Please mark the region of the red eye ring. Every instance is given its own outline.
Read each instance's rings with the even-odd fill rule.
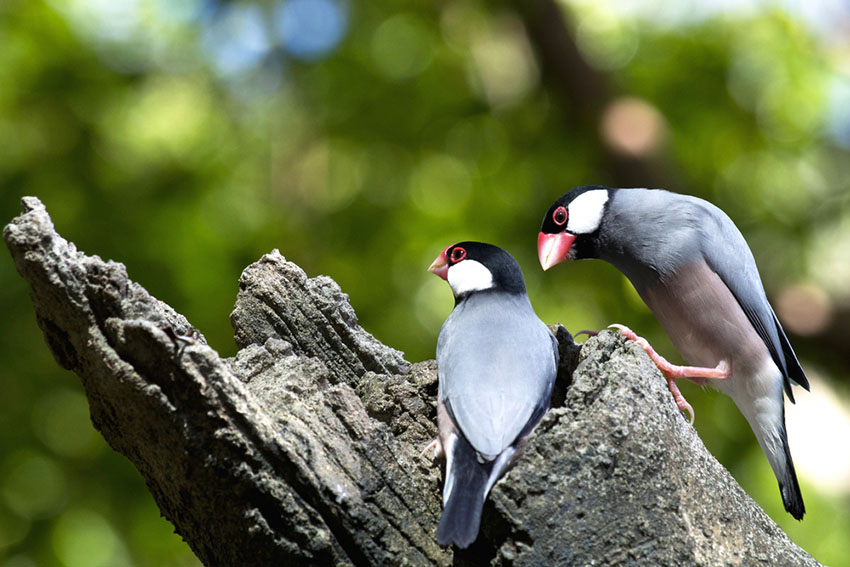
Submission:
[[[450,261],[453,263],[457,263],[465,259],[467,255],[466,249],[459,247],[455,247],[452,251],[450,255]]]
[[[552,216],[553,222],[558,226],[562,226],[566,224],[568,217],[568,213],[564,206],[559,206],[554,212]]]

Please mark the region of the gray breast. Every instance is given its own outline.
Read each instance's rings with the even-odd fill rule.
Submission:
[[[664,281],[659,280],[640,291],[641,295],[667,333],[674,345],[691,365],[714,367],[723,359],[730,365],[733,374],[753,374],[771,357],[763,341],[755,330],[738,302],[721,278],[702,261],[695,261],[680,267],[676,272],[667,276]]]

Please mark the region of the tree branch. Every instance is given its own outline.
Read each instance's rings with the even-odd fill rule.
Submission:
[[[572,135],[576,130],[592,134],[582,141],[586,144],[596,144],[601,161],[599,169],[608,172],[610,185],[626,187],[661,187],[670,186],[665,168],[659,166],[653,159],[626,155],[613,150],[599,135],[603,114],[614,97],[608,77],[588,63],[582,54],[569,28],[569,13],[554,0],[514,0],[511,5],[523,21],[541,68],[543,81],[562,111],[566,121],[566,131]]]
[[[606,331],[579,348],[562,326],[558,330],[563,355],[562,374],[552,410],[542,422],[517,466],[495,487],[485,507],[481,537],[468,551],[454,553],[437,546],[434,536],[440,512],[441,470],[421,449],[435,433],[436,368],[433,361],[411,365],[361,328],[345,294],[327,277],[310,278],[274,250],[244,271],[232,320],[240,351],[233,359],[221,359],[183,317],[130,280],[123,265],[84,255],[56,233],[43,204],[31,197],[23,199],[24,213],[6,227],[3,234],[21,275],[28,281],[39,324],[58,364],[79,374],[90,402],[92,421],[113,448],[128,457],[142,474],[159,507],[206,565],[334,564],[338,565],[431,564],[594,564],[717,565],[735,563],[818,565],[768,518],[706,450],[673,403],[659,374],[642,350]]]

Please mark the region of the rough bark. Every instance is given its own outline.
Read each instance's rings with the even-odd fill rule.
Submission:
[[[345,294],[329,277],[310,278],[275,250],[244,271],[232,320],[240,351],[233,359],[221,359],[183,317],[130,280],[123,265],[84,255],[56,233],[45,209],[36,198],[24,198],[24,213],[5,228],[4,235],[20,274],[28,281],[38,322],[58,364],[79,374],[89,399],[93,423],[114,449],[127,456],[142,474],[159,507],[206,565],[436,565],[459,564],[535,565],[817,565],[816,561],[789,540],[708,452],[673,403],[658,372],[640,349],[607,331],[579,346],[559,327],[563,361],[553,409],[542,422],[521,461],[495,487],[485,506],[481,537],[468,551],[441,549],[433,539],[440,512],[441,470],[421,449],[435,433],[436,368],[433,361],[414,364],[361,329]]]

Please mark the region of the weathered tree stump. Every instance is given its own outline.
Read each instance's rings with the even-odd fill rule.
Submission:
[[[562,327],[557,329],[564,359],[552,406],[517,465],[495,486],[487,502],[479,540],[465,552],[439,548],[434,537],[440,513],[441,469],[421,448],[435,435],[436,364],[432,361],[409,365],[400,352],[384,345],[361,328],[344,292],[328,277],[311,278],[275,250],[245,269],[231,320],[240,350],[233,359],[221,359],[184,317],[130,280],[123,265],[84,255],[56,233],[43,204],[32,196],[23,200],[24,213],[5,228],[4,236],[21,276],[28,282],[37,320],[59,365],[79,375],[90,403],[92,422],[113,448],[128,457],[143,476],[161,510],[206,565],[446,565],[451,564],[546,565],[818,565],[754,503],[706,449],[676,407],[655,367],[639,348],[607,330],[579,347]]]

